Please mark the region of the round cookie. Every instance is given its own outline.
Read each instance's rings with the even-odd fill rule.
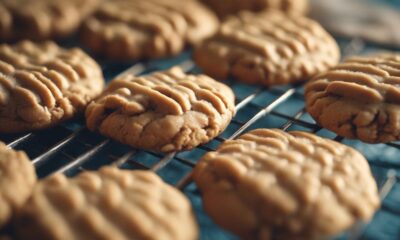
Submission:
[[[24,152],[9,149],[0,141],[0,229],[6,225],[14,214],[18,210],[23,206],[30,196],[33,188],[36,182],[36,175],[35,170],[29,159]]]
[[[78,28],[83,20],[96,9],[100,0],[65,0],[61,1],[49,0],[0,0],[0,40],[12,40],[25,39],[40,40],[66,36]]]
[[[27,41],[12,45],[0,44],[0,133],[12,133],[46,128],[68,119],[83,111],[89,101],[100,94],[104,85],[104,81],[100,67],[95,61],[79,49],[64,49],[51,42],[37,44]]]
[[[265,11],[260,13],[242,12],[237,16],[230,17],[224,22],[216,35],[203,43],[194,53],[195,62],[209,75],[218,79],[226,79],[231,76],[243,82],[252,84],[275,85],[291,83],[307,80],[313,76],[330,68],[338,63],[340,56],[340,52],[336,42],[316,21],[300,16],[290,16],[278,11]]]
[[[160,239],[171,240],[194,240],[198,238],[198,227],[188,199],[176,189],[166,184],[155,174],[149,171],[130,171],[109,167],[105,167],[96,172],[85,172],[71,179],[67,179],[63,174],[54,175],[40,182],[35,189],[31,198],[20,212],[15,222],[15,231],[17,239],[32,240],[40,239],[44,240],[81,239],[109,239],[118,240],[141,239],[156,240]]]
[[[330,130],[341,136],[349,138],[355,138],[370,143],[384,143],[392,141],[400,140],[400,54],[385,53],[376,55],[361,57],[351,57],[331,70],[314,78],[305,88],[306,107],[308,112],[321,126]]]
[[[169,70],[141,77],[127,75],[116,79],[111,82],[101,97],[90,104],[86,111],[86,119],[88,128],[93,131],[97,130],[102,134],[121,142],[137,148],[162,152],[188,150],[211,140],[222,132],[227,126],[235,113],[233,92],[229,87],[204,75],[189,75],[176,67]]]
[[[321,138],[312,134],[303,132],[292,132],[288,133],[275,129],[258,129],[243,135],[237,139],[223,143],[216,151],[206,154],[195,168],[194,179],[203,194],[203,205],[207,213],[221,226],[237,234],[244,239],[318,239],[339,233],[348,228],[357,221],[370,219],[379,205],[379,198],[376,185],[366,160],[360,153],[349,147],[331,140]]]
[[[280,10],[284,12],[289,14],[302,15],[309,11],[309,0],[203,0],[201,1],[215,11],[220,18],[224,18],[227,16],[232,15],[244,10],[252,11],[256,12],[268,9],[273,9]]]
[[[183,50],[186,45],[194,45],[215,33],[219,24],[216,16],[209,10],[197,1],[167,0],[103,0],[103,1],[96,13],[86,21],[83,27],[81,40],[95,52],[102,55],[119,60],[126,59],[158,58],[171,56],[179,54]]]

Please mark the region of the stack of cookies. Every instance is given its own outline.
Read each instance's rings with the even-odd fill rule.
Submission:
[[[54,126],[80,115],[85,115],[87,128],[133,148],[149,151],[168,153],[191,150],[212,140],[225,130],[236,113],[234,92],[222,81],[230,79],[266,87],[307,82],[305,89],[306,109],[317,123],[341,136],[371,143],[381,143],[400,140],[400,55],[391,53],[362,57],[351,57],[339,65],[340,51],[335,39],[318,23],[304,16],[309,8],[308,0],[213,0],[145,0],[79,0],[62,1],[40,0],[0,0],[0,41],[7,42],[0,45],[0,134],[36,131]],[[370,220],[380,204],[376,185],[366,160],[359,152],[345,145],[304,132],[285,132],[275,129],[257,129],[222,144],[216,151],[207,153],[194,169],[193,178],[202,193],[204,209],[217,224],[245,239],[315,239],[328,237],[346,230],[357,222]],[[181,193],[150,172],[123,170],[111,166],[83,173],[69,179],[59,173],[37,182],[32,164],[25,154],[8,148],[0,143],[0,229],[11,225],[15,239],[165,239],[184,240],[199,239],[199,230],[189,200]],[[193,74],[176,67],[142,76],[127,73],[117,76],[106,87],[101,67],[91,56],[79,48],[65,49],[50,41],[71,37],[76,34],[94,56],[118,61],[135,61],[173,57],[188,48],[193,48],[193,58],[204,74]]]

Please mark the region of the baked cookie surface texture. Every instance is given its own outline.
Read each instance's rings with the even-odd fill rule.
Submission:
[[[71,179],[67,179],[64,175],[60,174],[53,175],[42,181],[36,187],[32,196],[18,216],[15,222],[15,229],[18,239],[67,240],[93,239],[126,240],[136,239],[163,240],[195,240],[198,236],[198,229],[189,200],[179,191],[165,183],[155,174],[149,171],[130,171],[109,167],[105,167],[96,172],[84,172]]]
[[[220,18],[223,18],[233,14],[236,14],[241,11],[245,10],[254,11],[256,12],[268,9],[273,9],[280,10],[288,14],[302,15],[309,11],[309,0],[203,0],[201,1],[215,11]]]
[[[260,13],[242,12],[237,16],[232,16],[223,22],[217,34],[213,37],[205,41],[195,50],[194,55],[197,64],[203,69],[205,73],[217,79],[225,79],[232,77],[246,83],[268,85],[266,86],[285,84],[308,80],[315,75],[324,71],[337,64],[340,57],[340,52],[336,42],[318,23],[305,17],[286,15],[278,11],[265,11]]]
[[[156,72],[146,76],[140,77],[128,75],[114,79],[106,89],[102,96],[88,106],[86,113],[86,120],[89,130],[97,131],[120,142],[142,149],[164,152],[168,152],[192,149],[198,145],[208,142],[221,133],[227,126],[235,113],[233,92],[229,87],[204,75],[189,75],[183,72],[181,68],[173,68],[163,72]]]
[[[7,224],[15,213],[17,211],[21,208],[30,196],[31,193],[36,182],[36,174],[34,168],[29,159],[24,152],[16,151],[9,149],[0,141],[0,229]]]
[[[0,44],[0,133],[12,133],[46,128],[68,119],[83,111],[89,101],[100,94],[104,85],[104,81],[100,67],[95,61],[79,49],[63,49],[51,42],[37,44],[28,41],[24,41],[14,45]]]
[[[84,43],[95,52],[110,58],[121,60],[124,59],[140,59],[147,58],[149,59],[173,56],[179,54],[188,45],[195,45],[216,32],[219,23],[217,17],[208,9],[197,1],[167,0],[104,0],[96,13],[85,22],[82,31],[81,38]]]
[[[328,129],[336,133],[341,136],[353,139],[358,139],[370,143],[384,143],[392,141],[400,140],[400,55],[392,53],[381,53],[383,54],[359,57],[352,57],[331,70],[314,78],[305,88],[306,107],[311,116],[323,127]]]
[[[83,20],[96,9],[100,0],[12,0],[0,0],[0,40],[20,40],[24,39],[39,40],[49,39],[53,38],[64,37],[71,33],[78,28]]]
[[[236,140],[226,141],[214,152],[207,153],[200,161],[194,170],[194,180],[203,194],[203,205],[206,211],[217,224],[237,234],[244,239],[318,239],[339,233],[353,225],[357,220],[369,220],[379,206],[379,200],[376,183],[373,178],[367,161],[359,152],[345,145],[304,132],[291,132],[287,133],[276,129],[257,129],[243,135]]]

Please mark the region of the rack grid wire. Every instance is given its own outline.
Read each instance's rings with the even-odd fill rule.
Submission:
[[[26,151],[31,158],[40,178],[44,177],[56,172],[62,172],[69,176],[73,176],[82,171],[97,169],[104,165],[114,165],[124,169],[144,169],[154,171],[168,183],[173,185],[182,190],[191,200],[195,210],[201,230],[201,239],[237,239],[218,227],[206,216],[201,207],[201,196],[195,185],[191,180],[191,172],[197,161],[206,153],[214,150],[223,142],[236,137],[252,129],[261,128],[279,128],[286,131],[297,130],[312,132],[320,136],[330,138],[356,148],[364,154],[368,160],[379,188],[382,201],[382,206],[370,223],[359,223],[351,229],[333,239],[372,239],[393,240],[400,239],[400,142],[393,142],[386,144],[370,145],[358,141],[345,139],[317,125],[304,109],[303,85],[266,88],[262,87],[245,85],[231,80],[227,82],[235,92],[237,114],[224,133],[207,144],[198,147],[191,151],[176,153],[162,154],[134,149],[89,131],[86,127],[83,117],[68,122],[47,130],[16,135],[0,135],[0,139],[12,148]],[[108,82],[117,75],[130,73],[140,75],[166,69],[178,65],[188,72],[195,73],[201,73],[191,59],[191,52],[188,50],[176,58],[135,63],[114,63],[98,59],[105,76]],[[338,39],[343,55],[363,54],[370,51],[382,50],[382,47],[369,45],[359,39]],[[77,46],[69,41],[61,44],[65,46]]]

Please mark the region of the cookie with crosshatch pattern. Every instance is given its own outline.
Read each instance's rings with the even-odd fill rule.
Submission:
[[[4,44],[0,45],[0,133],[11,133],[41,129],[49,127],[71,118],[83,111],[89,101],[100,94],[105,84],[100,66],[91,58],[80,49],[64,49],[52,42],[36,43],[24,41],[13,45]]]
[[[238,80],[252,84],[275,85],[291,83],[308,80],[315,75],[324,71],[337,64],[341,55],[336,41],[316,22],[303,16],[290,16],[278,11],[265,11],[259,13],[243,12],[224,21],[217,34],[213,37],[203,42],[194,52],[194,58],[199,66],[209,75],[218,79],[226,79],[231,76]]]
[[[373,178],[367,161],[359,152],[347,146],[337,142],[319,137],[310,133],[300,132],[286,132],[275,129],[257,129],[243,135],[236,140],[226,141],[214,152],[207,153],[200,161],[194,171],[194,179],[203,195],[203,205],[206,211],[217,224],[237,234],[244,239],[318,239],[339,233],[351,226],[359,220],[370,220],[379,205],[379,198],[376,184]]]
[[[23,206],[29,197],[36,182],[36,175],[35,170],[29,159],[25,153],[20,151],[14,151],[13,149],[9,149],[4,143],[0,142],[0,229],[6,225],[17,211]]]
[[[86,111],[86,120],[89,130],[97,131],[120,142],[142,149],[165,152],[188,150],[211,140],[222,132],[227,126],[235,113],[234,100],[234,94],[229,87],[205,75],[193,75],[184,73],[181,68],[175,67],[168,70],[144,76],[124,75],[113,80],[100,97],[89,105]]]
[[[84,24],[82,32],[82,41],[95,52],[117,60],[126,59],[159,58],[173,56],[178,54],[188,45],[195,45],[216,32],[219,23],[217,17],[208,9],[197,1],[167,0],[104,0],[95,14],[87,20]]]
[[[100,0],[65,0],[61,1],[47,0],[0,0],[0,39],[4,41],[24,39],[41,40],[67,36],[78,28],[83,20],[95,10]]]
[[[308,12],[309,6],[309,0],[203,0],[201,1],[215,11],[220,18],[223,18],[233,14],[237,14],[239,12],[244,10],[255,11],[255,12],[260,11],[267,9],[273,9],[280,10],[288,14],[293,14],[300,15],[304,14]]]
[[[392,141],[400,140],[400,54],[390,53],[383,53],[374,55],[355,57],[351,57],[336,67],[314,78],[305,88],[305,97],[307,110],[320,125],[334,132],[343,137],[359,139],[369,143],[384,143]]]
[[[71,179],[67,179],[64,175],[60,174],[53,175],[44,180],[40,181],[34,190],[32,196],[24,207],[19,213],[14,224],[16,236],[20,239],[50,240],[67,239],[71,240],[90,239],[107,239],[120,240],[137,239],[194,240],[198,238],[198,227],[189,201],[180,191],[165,183],[155,174],[149,171],[137,171],[121,170],[111,167],[104,167],[98,171],[92,171],[84,172]]]

